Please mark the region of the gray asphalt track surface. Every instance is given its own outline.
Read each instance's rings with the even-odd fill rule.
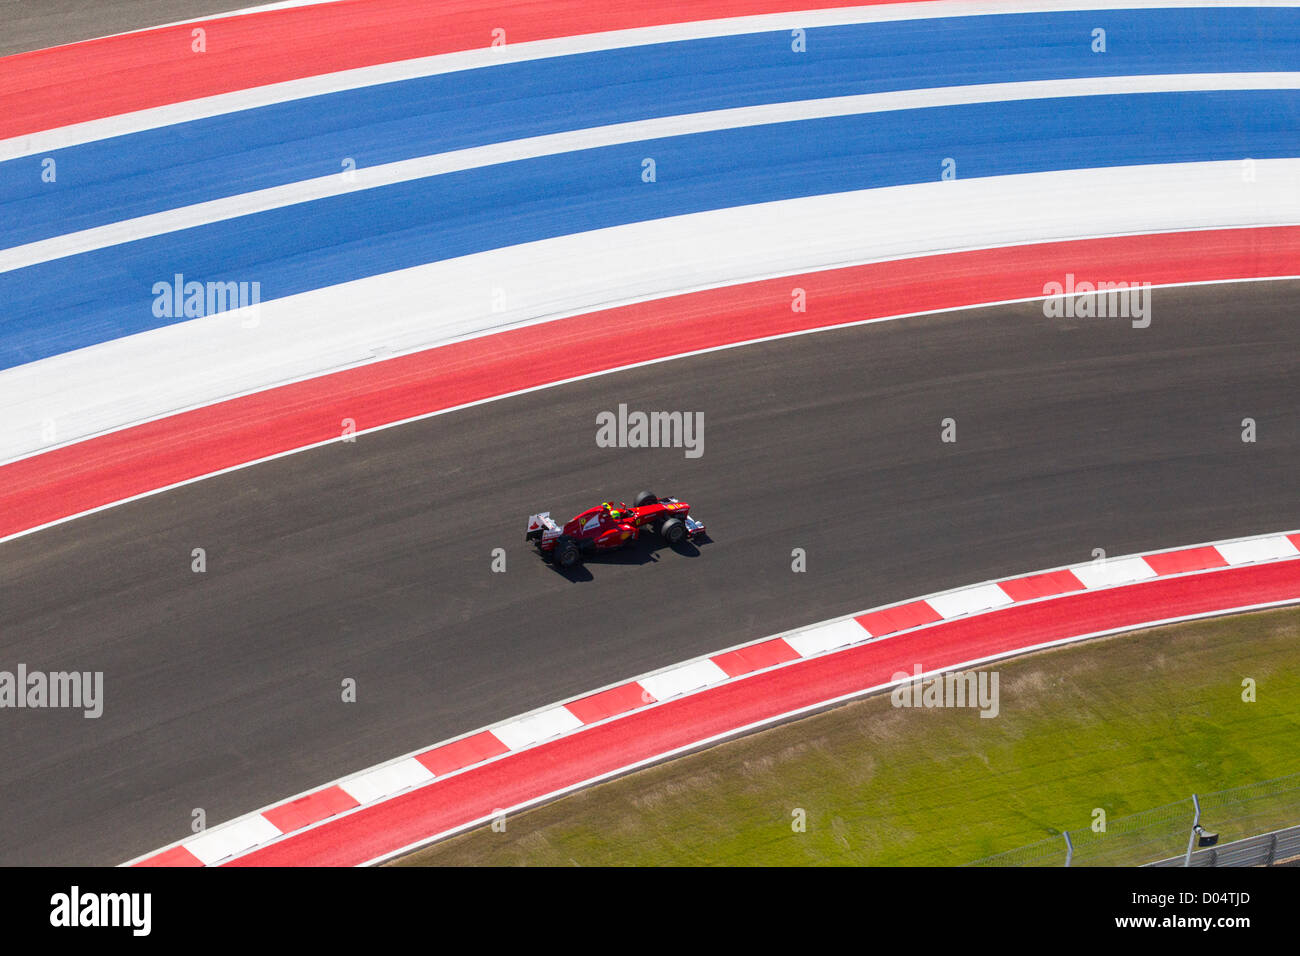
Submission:
[[[880,323],[710,353],[547,389],[367,435],[193,484],[0,545],[1,668],[104,671],[105,712],[97,721],[66,710],[0,712],[0,863],[115,863],[186,836],[196,807],[212,825],[362,768],[503,718],[709,651],[835,615],[1008,574],[1118,554],[1297,526],[1300,368],[1299,282],[1155,290],[1151,328],[1133,330],[1126,319],[1046,319],[1034,303]],[[522,543],[525,515],[550,508],[558,517],[645,489],[683,496],[708,523],[713,542],[680,551],[645,545],[563,576]],[[681,449],[599,449],[595,416],[622,404],[638,409],[704,413],[704,456],[688,460]],[[956,419],[957,443],[940,442],[941,419]],[[807,549],[807,572],[791,572],[791,549]],[[192,548],[206,549],[207,572],[191,571]],[[358,702],[340,702],[344,679],[356,679]],[[492,573],[492,549],[506,549],[507,572]],[[1242,442],[1242,419],[1257,421],[1258,442]]]
[[[0,56],[59,45],[242,9],[257,6],[260,0],[0,0]]]

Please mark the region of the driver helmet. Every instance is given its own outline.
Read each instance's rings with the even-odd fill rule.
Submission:
[[[627,520],[632,518],[633,514],[626,504],[621,502],[617,504],[609,502],[604,502],[603,506],[611,519],[617,521]]]

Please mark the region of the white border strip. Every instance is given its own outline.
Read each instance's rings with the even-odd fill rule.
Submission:
[[[185,321],[0,371],[0,464],[129,426],[249,393],[484,334],[706,289],[907,257],[1090,238],[1300,223],[1300,159],[1083,169],[886,187],[756,204],[634,223],[517,245],[376,275],[260,303],[256,321],[246,324],[237,310]],[[1127,275],[1095,278],[1141,282],[1141,262]],[[979,281],[972,277],[971,299],[979,299]],[[437,289],[456,289],[456,296],[430,295]],[[142,287],[141,308],[149,308],[148,287]]]
[[[427,155],[238,194],[109,223],[0,250],[0,273],[26,268],[49,261],[287,207],[473,169],[643,141],[794,122],[879,113],[964,105],[1020,102],[1034,99],[1189,92],[1300,90],[1300,72],[1277,73],[1169,74],[1050,80],[933,88],[784,102],[693,113],[561,132]]]
[[[342,0],[280,0],[274,2],[243,8],[217,12],[209,16],[162,23],[111,34],[71,42],[44,49],[56,49],[62,46],[72,46],[85,42],[91,42],[152,32],[152,31],[193,24],[204,24],[253,14],[311,6],[318,6],[340,2]]]
[[[1034,301],[1040,297],[971,304],[942,309],[900,314],[778,334],[666,356],[637,363],[599,371],[493,396],[479,400],[357,430],[355,436],[365,435],[482,405],[585,380],[699,355],[800,336],[882,322]],[[342,436],[294,448],[187,479],[114,501],[14,533],[0,538],[1,544],[113,508],[187,486],[205,480],[296,454],[338,443],[344,440]],[[1170,283],[1152,288],[1175,288],[1255,282],[1289,281],[1300,278],[1298,274],[1291,276],[1239,279],[1209,282]]]

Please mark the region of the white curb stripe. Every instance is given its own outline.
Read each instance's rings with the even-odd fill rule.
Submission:
[[[526,718],[493,728],[493,733],[511,750],[523,749],[534,744],[582,728],[583,722],[564,706],[558,706]]]
[[[1088,590],[1157,577],[1156,573],[1147,562],[1140,557],[1108,559],[1074,567],[1070,569]]]
[[[340,784],[341,788],[361,804],[367,804],[434,779],[434,774],[416,759],[410,758],[391,764],[387,764],[362,773]]]
[[[805,629],[795,634],[786,636],[784,640],[802,657],[806,658],[816,656],[824,652],[859,642],[871,636],[868,630],[854,619],[848,619]]]
[[[282,833],[277,827],[260,814],[253,814],[207,832],[191,840],[183,842],[183,846],[206,864],[212,865],[236,854],[267,842]]]
[[[730,676],[708,658],[690,663],[680,665],[652,676],[642,678],[638,681],[644,689],[650,692],[657,701],[664,701],[727,680]]]
[[[1015,602],[996,584],[988,584],[968,588],[927,600],[928,605],[946,619],[1008,605]]]
[[[1222,545],[1217,548],[1222,557],[1232,566],[1291,557],[1299,553],[1293,543],[1284,535],[1274,536]]]

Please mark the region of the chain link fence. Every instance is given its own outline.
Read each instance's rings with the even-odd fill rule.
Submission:
[[[971,866],[1135,866],[1186,855],[1197,819],[1205,832],[1217,834],[1224,843],[1250,837],[1300,820],[1300,773],[1245,786],[1198,795],[1180,801],[1107,821],[1104,831],[1098,832],[1089,827],[1066,831],[1057,836],[972,862]]]
[[[1209,848],[1195,850],[1188,859],[1186,855],[1146,864],[1151,867],[1221,867],[1244,866],[1300,865],[1300,825],[1225,844],[1219,843]]]

